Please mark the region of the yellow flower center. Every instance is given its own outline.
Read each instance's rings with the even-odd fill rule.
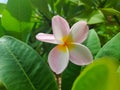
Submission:
[[[68,36],[63,38],[62,39],[63,44],[58,45],[58,48],[64,52],[66,52],[66,47],[70,50],[75,46],[71,43],[73,42],[72,37]]]

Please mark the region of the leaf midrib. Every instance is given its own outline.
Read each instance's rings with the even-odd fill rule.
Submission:
[[[27,75],[21,64],[17,61],[17,57],[15,56],[7,45],[8,44],[6,44],[3,42],[2,42],[7,51],[10,53],[13,58],[14,61],[15,59],[16,64],[19,66],[26,78],[33,89],[33,90],[37,90],[36,89],[31,81]]]

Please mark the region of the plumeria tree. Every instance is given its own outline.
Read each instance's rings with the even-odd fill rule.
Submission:
[[[0,3],[0,90],[120,90],[120,85],[119,87],[120,79],[120,67],[119,63],[120,57],[120,0],[8,0],[7,3]]]

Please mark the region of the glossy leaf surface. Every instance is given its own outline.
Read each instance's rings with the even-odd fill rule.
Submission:
[[[89,33],[88,37],[84,43],[90,50],[93,55],[94,57],[100,49],[101,47],[100,41],[98,36],[95,30],[93,29],[92,28],[89,32]]]
[[[120,51],[119,53],[120,49],[120,33],[119,33],[115,36],[102,47],[98,53],[97,52],[96,58],[98,58],[106,56],[116,57],[114,58],[120,59]]]
[[[38,54],[34,50],[24,43],[14,38],[7,36],[3,36],[5,37],[0,38],[0,50],[3,52],[0,52],[0,80],[5,83],[5,84],[8,89],[9,90],[57,90],[57,87],[53,76],[50,70],[47,65]]]
[[[74,83],[73,86],[72,90],[115,90],[113,89],[117,90],[120,90],[119,81],[120,83],[120,78],[117,76],[120,74],[116,73],[116,71],[118,67],[117,61],[114,60],[110,58],[102,58],[98,60],[97,61],[90,65],[86,68],[84,70],[79,76]]]

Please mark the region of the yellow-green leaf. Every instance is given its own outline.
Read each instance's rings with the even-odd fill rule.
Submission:
[[[104,57],[106,58],[102,58],[98,60],[97,60],[86,68],[84,70],[79,76],[74,83],[73,86],[72,90],[120,90],[120,85],[119,87],[120,79],[118,76],[118,73],[116,71],[118,67],[117,60],[115,59],[114,61],[112,58]]]

